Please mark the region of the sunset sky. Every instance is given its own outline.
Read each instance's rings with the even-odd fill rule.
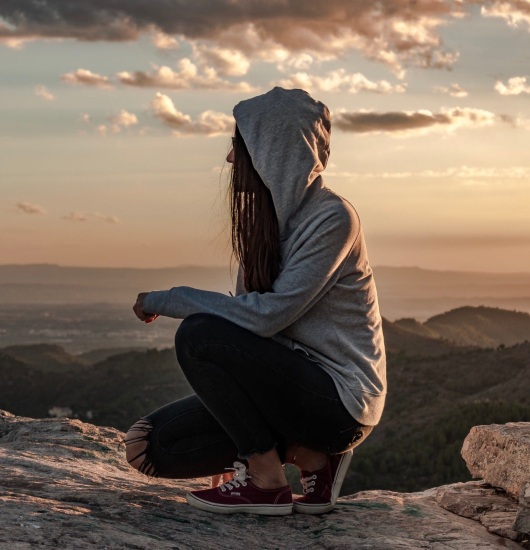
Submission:
[[[322,175],[326,185],[350,201],[361,216],[372,265],[417,266],[431,269],[506,272],[530,271],[530,2],[424,1],[420,2],[328,0],[169,2],[159,0],[103,3],[93,0],[20,0],[0,4],[0,205],[0,264],[52,263],[75,266],[164,267],[183,265],[228,265],[229,252],[225,196],[229,164],[225,162],[234,121],[231,110],[236,103],[279,86],[304,89],[328,106],[332,115],[330,163]]]

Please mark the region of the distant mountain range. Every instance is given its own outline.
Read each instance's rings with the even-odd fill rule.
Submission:
[[[392,322],[385,319],[384,330],[388,359],[388,396],[382,420],[367,440],[357,449],[344,486],[345,494],[370,488],[413,491],[436,485],[470,479],[460,453],[463,440],[473,425],[530,420],[530,335],[529,314],[482,307],[462,307],[433,317],[423,323],[407,318]],[[125,431],[140,417],[165,404],[193,393],[179,366],[173,348],[144,350],[105,348],[72,356],[59,345],[36,344],[28,346],[7,346],[0,349],[0,408],[23,416],[42,417],[65,414],[100,425],[110,425]]]
[[[404,346],[408,336],[414,335],[421,338],[425,343],[433,339],[442,340],[453,345],[463,346],[496,347],[500,345],[509,346],[530,340],[530,314],[525,312],[513,311],[481,306],[477,307],[464,306],[432,317],[422,323],[412,318],[397,319],[394,323],[387,322],[384,326],[385,336],[390,347],[396,350]],[[417,352],[420,340],[413,340]],[[429,355],[433,349],[429,347]]]
[[[92,304],[96,303],[119,304],[132,304],[139,292],[166,289],[176,286],[190,286],[227,294],[235,288],[236,264],[231,277],[228,266],[212,267],[185,266],[159,269],[141,268],[92,268],[61,266],[50,264],[29,264],[25,265],[0,265],[0,294],[3,298],[1,308],[7,305],[40,304]],[[415,267],[399,267],[379,266],[373,268],[378,292],[381,311],[386,318],[393,320],[404,317],[411,317],[422,321],[441,311],[445,311],[463,306],[486,306],[530,312],[530,273],[490,273],[428,270]]]

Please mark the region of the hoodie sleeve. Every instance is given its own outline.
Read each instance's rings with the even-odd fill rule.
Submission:
[[[143,306],[145,312],[180,319],[197,312],[205,312],[219,315],[263,337],[269,337],[289,326],[307,311],[334,285],[340,276],[341,268],[349,255],[360,231],[360,226],[352,214],[347,210],[335,211],[324,220],[309,237],[308,236],[290,257],[273,284],[273,291],[262,293],[255,291],[248,293],[231,296],[216,292],[201,290],[186,286],[178,286],[167,290],[150,292],[145,298]],[[238,282],[242,275],[240,267],[238,273]]]

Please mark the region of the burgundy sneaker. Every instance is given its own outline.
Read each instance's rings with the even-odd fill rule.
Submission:
[[[288,515],[292,513],[293,507],[291,488],[289,484],[277,489],[263,489],[258,487],[246,480],[251,477],[246,471],[246,467],[243,463],[236,461],[234,467],[235,473],[233,479],[217,487],[203,490],[191,491],[186,494],[186,499],[189,504],[201,510],[224,514],[229,514],[241,512],[265,515]]]
[[[340,490],[353,455],[353,449],[344,453],[333,455],[328,455],[328,462],[326,466],[320,470],[312,472],[301,470],[301,479],[304,490],[304,496],[294,499],[294,510],[299,513],[310,514],[320,514],[325,513],[333,509],[339,496]]]

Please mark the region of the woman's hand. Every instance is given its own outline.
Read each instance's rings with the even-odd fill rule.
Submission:
[[[137,301],[133,307],[133,310],[138,318],[146,323],[150,323],[160,316],[157,314],[148,314],[143,311],[143,302],[148,293],[149,292],[138,293]]]

